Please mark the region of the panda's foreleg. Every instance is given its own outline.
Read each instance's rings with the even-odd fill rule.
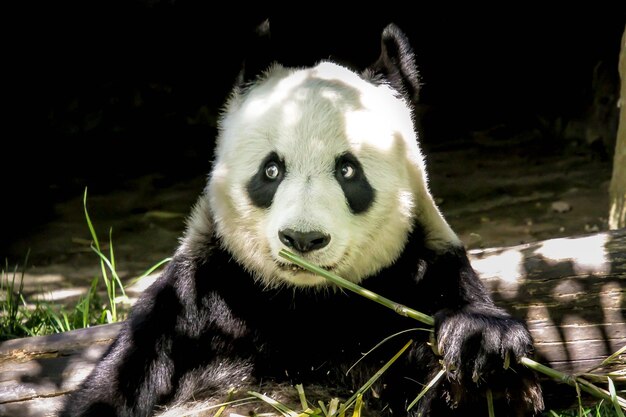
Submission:
[[[441,297],[435,310],[435,334],[437,342],[436,349],[441,356],[447,369],[448,379],[452,385],[458,385],[454,395],[459,403],[476,401],[477,394],[485,395],[488,388],[496,398],[502,398],[509,409],[516,410],[522,415],[535,414],[544,407],[540,388],[536,376],[532,371],[516,362],[522,357],[533,355],[533,342],[532,337],[525,323],[514,318],[505,311],[494,304],[484,286],[471,266],[465,251],[461,246],[449,250],[444,254],[435,256],[433,262],[429,267],[429,279],[434,280],[439,290]]]
[[[248,361],[232,352],[241,344],[236,339],[245,332],[243,326],[233,320],[220,297],[215,294],[200,294],[197,287],[195,264],[188,260],[175,258],[156,282],[148,288],[137,302],[117,338],[78,390],[70,395],[60,416],[123,416],[146,417],[154,414],[155,409],[177,402],[184,401],[201,391],[204,396],[217,396],[235,381],[245,380],[249,372]]]

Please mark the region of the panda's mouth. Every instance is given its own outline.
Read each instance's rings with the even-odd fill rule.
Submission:
[[[296,273],[300,273],[305,272],[313,274],[314,273],[298,265],[291,263],[277,263],[278,268],[283,271],[287,272]],[[318,267],[327,271],[331,271],[332,270],[334,266],[329,266],[315,265],[318,266]]]
[[[290,271],[295,273],[300,272],[304,272],[308,271],[306,269],[299,266],[300,265],[292,264],[279,264],[279,266],[282,270],[286,271]]]

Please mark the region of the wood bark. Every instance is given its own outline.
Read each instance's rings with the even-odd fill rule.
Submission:
[[[610,355],[626,345],[626,228],[612,231],[571,238],[555,239],[511,247],[495,248],[470,252],[471,263],[479,273],[497,304],[527,322],[536,343],[537,361],[560,371],[571,373],[584,373],[598,366]],[[0,416],[19,416],[28,417],[51,416],[66,394],[75,388],[89,372],[118,332],[122,324],[113,324],[78,330],[61,334],[12,340],[0,344]],[[573,404],[576,393],[574,388],[545,380],[544,389],[549,406]],[[626,367],[623,361],[596,369],[598,376],[610,371],[622,372],[614,379],[619,388],[626,386]]]
[[[619,101],[620,105],[618,130],[614,157],[613,170],[610,188],[610,199],[609,228],[614,229],[626,227],[626,27],[621,42],[621,49],[619,58],[620,90],[620,97]]]

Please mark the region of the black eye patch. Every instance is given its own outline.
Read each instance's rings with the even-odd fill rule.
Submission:
[[[253,204],[261,208],[270,208],[275,194],[279,185],[283,180],[285,173],[285,166],[284,161],[280,158],[276,152],[272,152],[265,157],[254,176],[249,181],[247,185],[247,192]]]
[[[375,196],[375,192],[368,181],[360,163],[356,157],[350,153],[341,154],[336,160],[335,167],[335,176],[343,191],[351,211],[355,214],[363,213],[370,207],[374,200]]]

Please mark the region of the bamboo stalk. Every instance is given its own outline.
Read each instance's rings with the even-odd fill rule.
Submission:
[[[613,399],[608,391],[594,385],[581,377],[567,374],[546,366],[526,357],[520,358],[520,363],[532,369],[550,377],[555,380],[569,385],[575,387],[577,384],[584,391],[594,396],[608,401],[613,403]],[[624,398],[617,396],[617,401],[621,407],[626,409],[626,401]]]
[[[434,326],[434,319],[430,316],[417,311],[379,295],[339,276],[310,263],[283,249],[279,254],[285,258],[298,265],[325,278],[341,287],[354,292],[362,296],[385,306],[391,309],[400,315],[418,320],[427,325]]]

